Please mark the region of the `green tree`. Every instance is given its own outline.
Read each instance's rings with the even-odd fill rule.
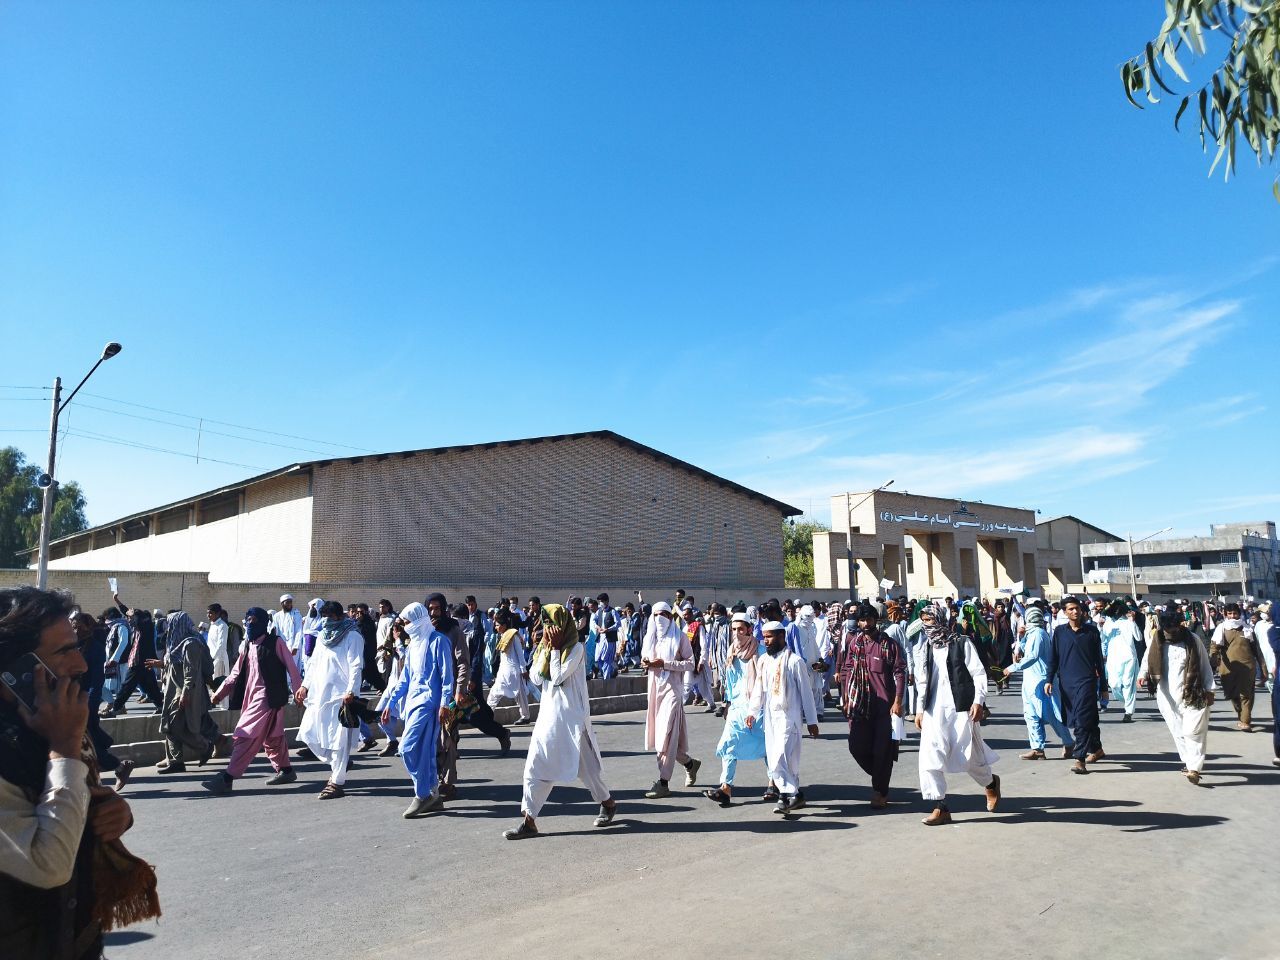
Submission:
[[[814,566],[812,537],[815,532],[830,530],[828,526],[814,521],[797,521],[793,519],[786,519],[783,526],[784,554],[784,585],[788,587],[809,588],[814,587]]]
[[[1182,98],[1174,118],[1175,130],[1193,100],[1197,107],[1201,145],[1207,151],[1210,138],[1218,147],[1209,174],[1225,159],[1224,179],[1233,175],[1237,145],[1242,140],[1261,163],[1274,161],[1280,137],[1280,0],[1165,0],[1166,18],[1157,36],[1145,45],[1144,51],[1126,62],[1121,69],[1125,95],[1134,106],[1143,108],[1133,95],[1142,92],[1150,103],[1159,103],[1158,89],[1172,96],[1178,95],[1164,80],[1170,72],[1185,84],[1192,84],[1177,54],[1187,52],[1189,60],[1207,55],[1210,39],[1231,37],[1223,60],[1200,87]],[[1273,182],[1274,193],[1280,201],[1280,178]]]
[[[43,498],[43,491],[36,485],[40,470],[36,465],[27,463],[22,453],[15,447],[0,448],[0,568],[14,568],[26,566],[27,558],[19,555],[20,551],[36,546],[38,542]],[[50,538],[55,539],[87,528],[84,496],[77,482],[59,484],[54,503]]]

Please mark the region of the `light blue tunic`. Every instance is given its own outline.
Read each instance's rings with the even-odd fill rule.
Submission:
[[[1022,672],[1022,694],[1024,705],[1024,716],[1027,726],[1030,744],[1033,749],[1043,750],[1045,746],[1045,723],[1051,725],[1066,747],[1073,743],[1072,735],[1063,721],[1057,691],[1051,696],[1047,696],[1043,689],[1047,679],[1047,666],[1044,656],[1049,643],[1049,634],[1041,627],[1029,626],[1024,634],[1021,660],[1011,666],[1011,673]]]
[[[741,660],[733,659],[724,673],[725,698],[729,703],[724,730],[716,750],[716,755],[727,761],[762,759],[766,757],[763,718],[763,709],[755,715],[754,729],[747,729],[746,718],[752,714],[750,703],[750,692],[747,688],[747,674]]]

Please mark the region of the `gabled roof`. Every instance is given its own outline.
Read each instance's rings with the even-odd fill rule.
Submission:
[[[1082,520],[1074,515],[1061,515],[1038,521],[1037,526],[1044,524],[1050,524],[1060,520],[1070,520],[1090,529],[1107,537],[1111,541],[1120,541],[1125,539],[1101,528]]]
[[[299,462],[231,484],[142,511],[59,538],[51,543],[62,543],[97,531],[120,526],[139,519],[183,507],[208,498],[241,490],[255,484],[307,469],[340,463],[355,464],[365,461],[378,462],[392,458],[406,459],[414,456],[592,438],[605,439],[628,448],[775,508],[785,517],[802,515],[801,510],[655,449],[608,430],[599,430],[520,439],[417,449],[404,451],[330,458]],[[35,547],[23,553],[36,553]]]

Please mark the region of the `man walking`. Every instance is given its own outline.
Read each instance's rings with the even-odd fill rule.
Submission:
[[[1212,654],[1219,664],[1217,670],[1225,698],[1230,700],[1237,715],[1237,729],[1244,732],[1252,732],[1251,714],[1255,696],[1255,680],[1257,669],[1257,660],[1252,630],[1246,631],[1241,616],[1241,607],[1233,601],[1224,607],[1225,618],[1214,630],[1210,643]]]
[[[1073,774],[1088,774],[1087,763],[1093,763],[1105,758],[1100,736],[1098,705],[1100,684],[1106,686],[1105,665],[1102,657],[1101,640],[1095,625],[1087,619],[1081,601],[1069,596],[1061,605],[1068,622],[1055,628],[1050,639],[1046,661],[1046,681],[1044,688],[1046,695],[1052,696],[1055,684],[1059,691],[1067,722],[1073,734],[1075,762],[1072,767]]]
[[[813,684],[807,663],[788,649],[785,625],[772,621],[765,624],[766,654],[758,665],[750,703],[750,711],[745,721],[748,728],[754,728],[756,716],[763,711],[767,767],[772,786],[765,796],[768,800],[776,790],[777,802],[773,812],[785,815],[800,809],[805,805],[799,774],[802,723],[810,737],[816,739],[819,733],[817,712],[813,700]]]
[[[394,713],[404,721],[400,740],[401,754],[414,786],[414,798],[402,815],[406,820],[443,807],[437,771],[437,758],[441,728],[452,715],[447,703],[454,688],[452,640],[434,627],[427,609],[421,603],[411,603],[400,614],[410,638],[397,685],[381,716],[383,724],[389,724]]]
[[[872,781],[872,809],[884,809],[888,804],[888,791],[893,765],[897,758],[897,742],[893,736],[894,718],[902,718],[902,699],[906,684],[906,669],[898,643],[878,630],[878,618],[875,609],[864,604],[857,611],[857,632],[848,642],[844,660],[845,666],[844,711],[849,722],[848,745],[851,756]]]
[[[1049,636],[1044,627],[1046,615],[1040,605],[1027,605],[1023,618],[1025,628],[1021,641],[1021,657],[1017,662],[1005,668],[1004,675],[1008,677],[1015,673],[1022,673],[1021,691],[1024,707],[1024,719],[1027,727],[1030,750],[1020,756],[1025,760],[1040,760],[1046,758],[1045,723],[1049,724],[1062,741],[1064,758],[1071,757],[1074,749],[1072,735],[1061,717],[1061,709],[1057,698],[1046,692],[1046,658]]]
[[[593,825],[604,828],[615,818],[617,806],[603,780],[601,756],[592,728],[585,668],[585,646],[579,639],[574,621],[565,608],[557,604],[549,604],[538,612],[545,625],[530,668],[533,682],[542,689],[539,714],[533,730],[523,776],[522,819],[519,825],[504,832],[504,837],[510,841],[538,836],[536,819],[555,784],[581,780],[601,807]]]
[[[765,759],[766,751],[762,711],[753,710],[751,699],[758,668],[758,648],[753,625],[744,613],[735,613],[731,623],[733,637],[723,675],[723,694],[727,705],[725,725],[715,753],[722,758],[722,775],[719,787],[703,791],[706,797],[723,806],[730,805],[738,760]],[[752,724],[747,723],[748,716],[752,718]]]
[[[235,731],[231,757],[226,770],[203,782],[201,786],[215,794],[230,794],[235,780],[243,776],[250,763],[263,749],[276,773],[267,783],[271,785],[294,783],[298,778],[292,768],[285,740],[285,708],[289,700],[290,680],[294,689],[301,687],[301,675],[282,637],[268,633],[269,617],[265,609],[254,607],[247,611],[245,621],[249,636],[228,675],[213,694],[212,703],[216,704],[231,695],[244,677],[241,714]]]
[[[286,593],[280,597],[281,608],[274,614],[273,623],[276,634],[283,638],[301,673],[305,674],[305,652],[303,648],[303,619],[301,613],[295,609],[292,595]]]
[[[345,616],[340,601],[326,601],[320,611],[323,621],[301,686],[295,691],[295,702],[305,708],[297,736],[316,758],[330,765],[330,778],[317,798],[323,800],[345,797],[344,786],[351,754],[359,736],[358,728],[344,726],[339,718],[342,706],[354,702],[361,681],[363,664],[363,638],[353,621]]]
[[[1140,676],[1156,690],[1157,706],[1172,736],[1183,767],[1181,771],[1193,785],[1199,783],[1204,764],[1211,705],[1213,701],[1213,671],[1208,654],[1201,642],[1184,625],[1179,613],[1168,610],[1160,613],[1158,628],[1150,642]]]
[[[924,636],[916,646],[914,669],[920,700],[914,723],[920,732],[919,771],[923,799],[934,802],[933,812],[922,821],[926,826],[948,825],[953,821],[946,800],[946,774],[965,772],[985,790],[987,811],[995,812],[1001,797],[1000,777],[990,771],[998,756],[984,743],[979,726],[988,689],[987,672],[973,642],[950,625],[943,605],[935,602],[918,614]]]
[[[693,652],[688,636],[674,620],[671,607],[665,601],[654,605],[649,629],[644,642],[641,665],[648,673],[648,702],[645,731],[645,749],[657,753],[658,779],[645,795],[649,799],[670,797],[669,782],[676,762],[686,769],[686,787],[695,786],[700,763],[688,754],[687,726],[683,708],[685,675],[692,671],[694,664]]]
[[[201,766],[211,758],[221,737],[217,727],[209,716],[209,684],[212,666],[207,647],[187,613],[179,611],[167,616],[168,649],[163,661],[147,660],[145,666],[163,668],[164,698],[161,716],[160,732],[165,735],[165,761],[157,766],[158,771],[168,774],[185,772],[184,747],[195,751]]]

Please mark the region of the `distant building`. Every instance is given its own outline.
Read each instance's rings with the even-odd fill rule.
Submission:
[[[816,588],[848,590],[852,580],[862,598],[882,593],[881,580],[894,581],[890,593],[905,592],[914,597],[992,596],[1017,590],[1036,591],[1042,584],[1036,556],[1037,532],[1034,510],[888,491],[839,494],[831,498],[832,531],[814,534],[815,578]]]
[[[1081,550],[1083,544],[1115,542],[1122,538],[1071,515],[1064,515],[1037,522],[1036,527],[1037,553],[1040,565],[1041,581],[1047,598],[1057,598],[1065,594],[1071,584],[1081,584],[1083,577]]]
[[[1128,542],[1083,544],[1080,549],[1084,568],[1083,588],[1089,592],[1130,593],[1135,582],[1140,594],[1188,599],[1239,598],[1274,599],[1280,596],[1280,546],[1274,521],[1212,525],[1210,536],[1157,539],[1134,544],[1132,548],[1134,563],[1131,574]]]
[[[734,591],[775,590],[783,583],[782,521],[800,510],[608,430],[538,438],[302,462],[177,502],[148,509],[53,542],[50,571],[185,572],[205,574],[212,584],[458,584],[476,588],[507,586],[553,590],[712,586]]]

